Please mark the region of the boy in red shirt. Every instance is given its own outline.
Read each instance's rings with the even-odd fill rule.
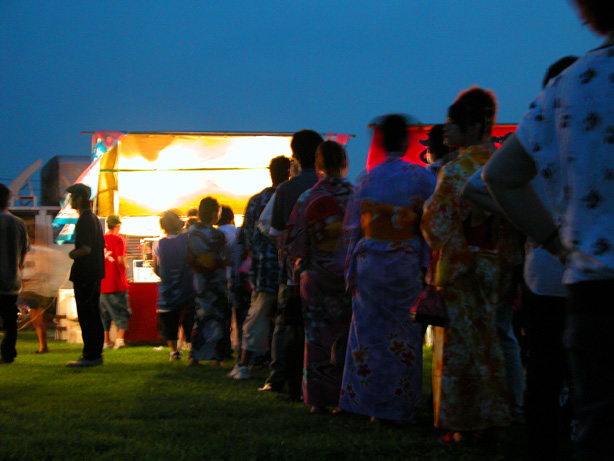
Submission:
[[[105,277],[101,282],[101,291],[100,304],[101,316],[104,328],[104,349],[117,349],[125,347],[124,336],[128,326],[128,321],[131,315],[128,303],[128,284],[126,276],[126,242],[124,237],[119,235],[122,223],[118,215],[112,215],[107,218],[107,232],[104,236],[105,244]],[[109,332],[112,320],[115,324],[117,329],[117,337],[114,344],[110,339]]]

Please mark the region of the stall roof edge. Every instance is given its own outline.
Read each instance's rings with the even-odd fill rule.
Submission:
[[[180,131],[133,131],[129,132],[122,132],[126,134],[149,135],[199,135],[236,136],[292,136],[295,132],[196,132],[188,131],[184,132]],[[83,131],[79,134],[93,135],[97,132],[103,132],[106,130],[98,130],[96,131]],[[357,135],[349,134],[350,137],[355,137]]]

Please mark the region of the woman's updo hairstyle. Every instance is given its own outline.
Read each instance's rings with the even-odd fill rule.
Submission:
[[[487,122],[487,115],[484,107],[466,99],[462,99],[457,101],[448,108],[448,118],[458,125],[463,133],[467,132],[468,128],[475,123],[480,123],[480,129],[477,135],[480,140],[483,137]]]
[[[322,170],[328,175],[332,175],[339,174],[347,165],[347,156],[344,146],[334,141],[328,140],[320,143],[316,151],[316,167],[321,170]]]

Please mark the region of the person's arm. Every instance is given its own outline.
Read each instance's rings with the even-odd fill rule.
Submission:
[[[152,262],[152,268],[154,272],[157,276],[160,276],[159,270],[159,266],[158,257],[156,256],[154,256]]]
[[[160,276],[159,269],[159,241],[152,243],[152,268],[154,272],[157,276]]]
[[[285,228],[284,215],[284,207],[283,205],[285,198],[284,194],[285,192],[281,185],[277,190],[277,192],[273,204],[273,208],[271,218],[271,226],[269,232],[269,236],[277,248],[279,244],[279,237],[283,232]]]
[[[548,251],[564,261],[567,253],[560,240],[557,227],[549,211],[544,205],[530,183],[537,173],[536,164],[513,133],[504,143],[485,166],[482,175],[483,179],[497,203],[509,220],[528,236],[541,245]]]
[[[75,248],[72,250],[68,254],[71,259],[79,259],[88,256],[91,252],[94,245],[94,238],[98,229],[98,222],[93,220],[96,218],[89,219],[91,217],[82,215],[78,220],[75,231],[76,236],[75,241]]]
[[[20,270],[23,270],[25,267],[26,254],[31,248],[30,241],[25,224],[21,223],[23,224],[24,242],[21,253],[21,261],[19,267]]]
[[[119,257],[118,255],[118,261],[121,267],[123,267],[125,269],[127,268],[127,264],[126,259],[125,257],[120,255]]]
[[[86,256],[90,254],[91,252],[91,247],[84,245],[80,247],[81,248],[71,250],[69,253],[69,257],[72,259],[78,259]]]
[[[120,265],[120,266],[124,268],[124,270],[127,269],[126,252],[126,242],[125,240],[122,236],[119,241],[118,248],[117,247],[118,261]]]
[[[497,213],[503,213],[492,197],[485,183],[481,178],[481,174],[484,168],[479,168],[469,179],[463,187],[461,191],[461,195],[464,199],[468,200],[490,212]]]

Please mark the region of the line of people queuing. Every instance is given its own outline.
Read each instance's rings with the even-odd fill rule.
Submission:
[[[611,150],[614,143],[614,28],[607,2],[575,0],[583,19],[607,41],[581,58],[565,59],[551,67],[542,91],[513,133],[497,151],[489,140],[497,111],[493,93],[476,87],[461,93],[448,109],[446,123],[431,132],[431,154],[437,158],[429,168],[401,161],[408,143],[406,121],[399,115],[386,116],[381,127],[387,160],[361,176],[354,188],[345,178],[348,162],[344,147],[308,129],[297,132],[291,141],[292,159],[276,157],[270,164],[272,185],[249,199],[243,226],[235,234],[216,227],[222,208],[212,196],[201,200],[197,220],[183,233],[184,222],[170,210],[160,220],[165,234],[156,251],[156,268],[160,277],[159,326],[171,349],[171,361],[182,357],[176,342],[180,323],[191,333],[190,366],[209,360],[219,363],[229,356],[229,288],[240,330],[240,355],[229,377],[247,380],[254,357],[271,349],[270,373],[260,391],[287,392],[286,399],[308,403],[314,415],[335,409],[368,416],[374,421],[412,423],[421,398],[423,325],[411,321],[409,308],[426,284],[434,287],[447,308],[448,326],[433,328],[433,402],[435,426],[446,431],[443,441],[452,445],[499,437],[503,428],[526,417],[530,456],[534,459],[555,459],[559,453],[557,401],[566,372],[568,355],[578,429],[575,443],[583,459],[608,459],[613,417],[614,370],[609,338],[614,322],[612,285],[614,274],[614,157]],[[103,329],[99,314],[96,281],[102,279],[104,239],[90,208],[87,186],[73,185],[71,201],[80,214],[72,274],[84,342],[84,356],[68,366],[91,366],[102,364]],[[17,270],[28,248],[19,226],[7,212],[4,198],[0,224],[4,235],[15,237],[9,249],[2,238],[2,315],[6,326],[17,286],[5,286]],[[519,266],[524,269],[525,331],[527,341],[526,402],[520,352],[511,321]],[[13,331],[9,328],[2,345],[2,364],[14,361]]]

